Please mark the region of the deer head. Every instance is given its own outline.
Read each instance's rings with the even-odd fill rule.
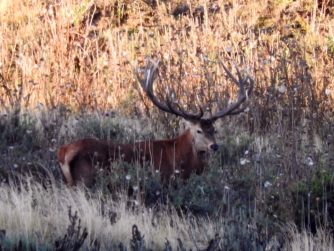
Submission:
[[[244,111],[247,106],[240,107],[247,99],[253,89],[254,81],[250,76],[243,77],[238,68],[236,68],[237,74],[237,78],[232,75],[232,74],[222,62],[220,63],[227,75],[239,88],[237,100],[218,112],[205,119],[203,109],[200,105],[197,113],[191,113],[186,111],[177,103],[172,101],[170,93],[167,94],[164,100],[159,100],[154,93],[153,86],[157,76],[159,62],[149,59],[144,69],[140,71],[136,71],[137,78],[144,92],[154,105],[163,111],[183,118],[186,122],[187,131],[191,134],[194,149],[199,155],[204,155],[210,152],[218,150],[218,146],[215,137],[215,129],[214,124],[217,119],[232,115],[236,115]],[[140,72],[143,72],[143,79],[140,75]],[[245,87],[246,83],[249,86],[247,90]]]

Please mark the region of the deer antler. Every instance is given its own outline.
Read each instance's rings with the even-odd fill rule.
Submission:
[[[219,111],[212,116],[206,120],[213,122],[216,120],[225,116],[238,114],[242,112],[246,109],[247,106],[241,107],[243,108],[239,108],[242,103],[246,101],[248,97],[251,93],[254,85],[254,80],[248,75],[244,78],[243,79],[242,75],[237,67],[236,68],[238,79],[235,78],[232,74],[222,62],[218,62],[221,64],[229,78],[238,86],[239,86],[238,96],[237,101],[231,104],[227,107],[220,111]],[[245,83],[247,83],[248,81],[250,86],[249,86],[248,90],[245,90]]]
[[[155,95],[153,91],[153,85],[156,78],[158,69],[159,61],[155,61],[151,59],[149,59],[144,70],[144,78],[141,78],[137,69],[136,71],[136,75],[139,82],[142,88],[146,94],[148,98],[152,101],[153,104],[163,111],[182,117],[187,120],[200,120],[204,113],[202,108],[200,106],[200,110],[198,114],[192,114],[185,111],[181,106],[174,103],[170,97],[171,93],[167,93],[165,101],[160,101]]]

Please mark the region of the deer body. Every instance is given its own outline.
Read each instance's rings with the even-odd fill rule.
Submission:
[[[252,89],[254,81],[248,76],[244,79],[237,68],[238,80],[231,74],[223,64],[223,67],[227,74],[239,87],[238,100],[222,110],[214,114],[209,118],[203,118],[204,113],[202,107],[197,114],[188,113],[176,103],[172,102],[171,98],[167,96],[165,101],[160,101],[155,95],[153,91],[153,84],[157,75],[158,63],[150,60],[144,71],[144,77],[142,80],[137,71],[137,76],[142,88],[148,97],[156,107],[165,112],[170,113],[183,118],[186,122],[186,130],[180,135],[174,139],[160,140],[150,140],[132,143],[133,144],[120,144],[109,141],[105,141],[94,139],[83,139],[60,147],[57,158],[60,164],[61,170],[66,180],[67,184],[71,186],[81,182],[88,186],[94,184],[94,177],[98,168],[110,167],[112,161],[120,160],[131,163],[137,163],[144,165],[147,163],[160,173],[163,181],[167,182],[177,169],[183,179],[187,179],[193,173],[201,174],[206,163],[206,158],[210,153],[218,149],[214,135],[215,130],[214,126],[214,122],[218,119],[228,115],[236,115],[243,111],[246,107],[240,109],[240,106],[247,98]],[[246,82],[250,82],[250,87],[247,92],[244,87]]]
[[[59,149],[57,156],[67,183],[69,185],[75,185],[79,182],[83,182],[85,185],[89,186],[93,184],[97,168],[102,167],[109,167],[112,161],[121,160],[132,164],[138,162],[142,165],[147,163],[160,173],[162,181],[168,181],[175,172],[175,170],[179,171],[182,178],[187,179],[192,173],[201,174],[204,168],[205,162],[204,158],[200,157],[194,146],[194,139],[189,128],[184,133],[173,139],[165,140],[152,140],[137,142],[130,144],[115,144],[110,141],[103,141],[89,138],[80,140],[70,144],[64,145]]]

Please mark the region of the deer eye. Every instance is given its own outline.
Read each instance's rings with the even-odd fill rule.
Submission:
[[[199,134],[202,134],[202,130],[197,130],[198,135]]]

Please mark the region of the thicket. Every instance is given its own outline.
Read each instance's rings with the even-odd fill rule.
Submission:
[[[278,248],[283,245],[285,224],[293,222],[300,228],[313,232],[323,228],[333,234],[334,174],[334,55],[333,4],[329,1],[265,1],[260,5],[255,1],[194,1],[190,4],[177,1],[94,1],[2,1],[0,24],[1,45],[0,50],[0,171],[2,182],[14,186],[21,180],[24,173],[34,176],[47,187],[50,179],[62,180],[55,157],[55,152],[60,144],[88,136],[128,143],[139,139],[171,137],[177,135],[178,119],[160,112],[149,103],[139,90],[133,72],[133,66],[141,66],[147,57],[161,59],[161,96],[168,85],[175,89],[180,102],[186,109],[193,109],[198,105],[205,107],[208,113],[226,105],[228,99],[235,91],[216,61],[222,59],[232,70],[234,64],[255,78],[256,85],[249,102],[249,110],[242,115],[217,122],[219,150],[202,176],[193,176],[185,183],[177,179],[167,188],[161,187],[158,178],[153,174],[148,178],[143,170],[138,174],[136,167],[123,163],[117,163],[112,166],[114,172],[107,178],[102,171],[91,193],[102,191],[116,200],[119,190],[130,190],[130,206],[139,202],[151,207],[171,205],[184,214],[213,218],[224,215],[226,230],[219,247],[237,250],[251,246],[254,250],[263,249],[274,239],[278,239]],[[145,184],[138,182],[139,178],[146,180]]]

